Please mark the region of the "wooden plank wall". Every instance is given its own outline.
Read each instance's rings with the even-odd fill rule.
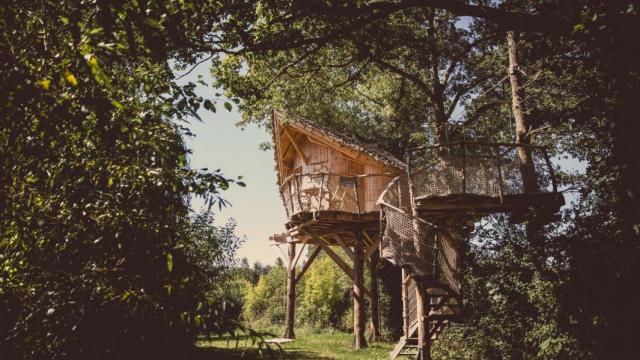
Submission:
[[[307,136],[288,127],[288,136],[283,136],[281,140],[285,140],[286,146],[290,149],[282,163],[292,170],[288,173],[308,174],[325,172],[330,174],[351,175],[377,174],[389,172],[383,166],[369,163],[365,164],[347,157],[341,152],[325,145],[320,144]],[[392,177],[381,177],[377,176],[357,179],[359,206],[362,212],[378,211],[376,204],[377,199]],[[325,186],[334,193],[340,184],[340,176],[332,176],[326,180]],[[354,190],[348,189],[348,195],[349,211],[356,210]],[[289,144],[292,137],[295,142],[295,147]],[[310,183],[302,181],[302,186]],[[304,157],[300,153],[304,154]]]

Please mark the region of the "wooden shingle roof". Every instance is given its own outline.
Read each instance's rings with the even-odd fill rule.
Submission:
[[[406,164],[390,153],[377,147],[347,136],[325,126],[320,125],[310,120],[296,116],[289,116],[283,112],[274,110],[272,119],[274,123],[273,126],[274,131],[272,132],[274,144],[276,143],[275,129],[284,125],[308,136],[323,140],[329,146],[336,148],[345,147],[358,154],[358,156],[363,156],[373,161],[378,162],[387,167],[398,170],[405,170]],[[279,164],[276,158],[276,166]]]

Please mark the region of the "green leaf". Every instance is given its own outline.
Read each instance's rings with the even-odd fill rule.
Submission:
[[[116,109],[123,110],[125,108],[124,105],[119,102],[115,100],[111,100],[111,104],[115,106],[114,107],[118,108]]]
[[[44,91],[48,90],[50,86],[51,80],[47,79],[43,79],[36,82],[38,86],[42,88]]]
[[[63,74],[64,77],[67,82],[74,87],[78,85],[78,81],[76,77],[70,71],[66,70],[65,70]]]
[[[167,270],[170,272],[172,272],[173,266],[173,257],[171,253],[167,253],[166,257],[167,263]]]
[[[225,109],[229,111],[232,111],[232,104],[228,102],[225,102],[224,105]]]

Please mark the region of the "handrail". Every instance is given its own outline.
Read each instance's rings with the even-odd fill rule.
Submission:
[[[416,151],[420,150],[433,149],[444,147],[450,147],[464,145],[475,145],[495,147],[499,146],[516,147],[536,148],[544,150],[546,148],[542,145],[528,144],[506,143],[500,142],[490,143],[492,142],[453,142],[451,143],[446,143],[420,146],[412,148],[406,149],[405,152]]]
[[[380,177],[391,178],[397,174],[387,173],[361,174],[348,174],[325,172],[315,172],[311,173],[293,174],[286,177],[279,186],[282,197],[288,217],[299,212],[332,211],[339,211],[352,213],[360,215],[364,212],[372,211],[370,200],[371,191],[382,191],[377,188],[383,185],[376,182],[372,184],[360,183],[361,179]]]
[[[294,177],[299,176],[318,176],[322,175],[337,176],[345,177],[362,178],[380,176],[395,176],[398,174],[390,173],[386,173],[364,174],[360,174],[358,175],[342,173],[322,172],[315,172],[313,173],[307,173],[293,174],[289,175],[281,181],[280,188]]]
[[[420,186],[434,186],[433,190],[429,190],[433,196],[440,196],[457,193],[487,195],[499,197],[502,203],[504,196],[514,193],[534,192],[538,193],[549,192],[557,193],[557,181],[552,163],[544,146],[527,144],[472,142],[456,142],[418,147],[406,151],[407,173],[411,184],[414,179],[412,173],[421,170],[428,169],[427,174],[420,174],[423,179],[417,178],[418,183],[422,182]],[[503,163],[504,156],[512,157],[517,154],[513,159],[515,163],[521,162],[527,169],[531,167],[531,173],[527,173],[520,170],[521,181],[534,181],[543,187],[533,191],[514,187],[515,185],[523,188],[524,184],[517,184],[512,181],[515,170],[503,169],[503,166],[510,166],[511,162]],[[496,174],[479,174],[481,178],[475,178],[472,171],[488,171]],[[439,182],[435,181],[437,176],[443,176]],[[449,188],[441,184],[446,181]],[[443,171],[440,175],[433,171]],[[486,181],[496,181],[493,185]],[[508,189],[505,181],[510,181]],[[431,182],[424,182],[428,177]],[[477,170],[478,167],[486,170]]]

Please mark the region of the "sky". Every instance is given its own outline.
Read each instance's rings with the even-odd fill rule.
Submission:
[[[246,236],[246,240],[237,253],[238,258],[246,257],[251,264],[257,261],[273,264],[280,253],[268,240],[270,235],[285,232],[286,214],[277,189],[273,150],[259,150],[259,144],[270,141],[271,137],[264,127],[260,128],[253,124],[243,129],[234,125],[242,118],[235,107],[231,112],[225,110],[220,101],[215,114],[204,109],[198,114],[203,118],[201,122],[194,119],[190,121],[190,129],[196,136],[187,139],[187,145],[192,151],[189,161],[192,168],[207,168],[211,170],[221,169],[226,178],[244,177],[245,188],[233,184],[229,190],[222,192],[222,197],[233,205],[221,210],[214,208],[215,223],[220,226],[233,217],[237,223],[237,235]],[[205,82],[210,83],[209,62],[200,65],[191,73],[181,80],[196,82],[199,73]],[[196,92],[204,98],[213,98],[216,92],[213,88],[200,86]],[[195,209],[202,207],[202,201],[196,198],[193,203]]]

